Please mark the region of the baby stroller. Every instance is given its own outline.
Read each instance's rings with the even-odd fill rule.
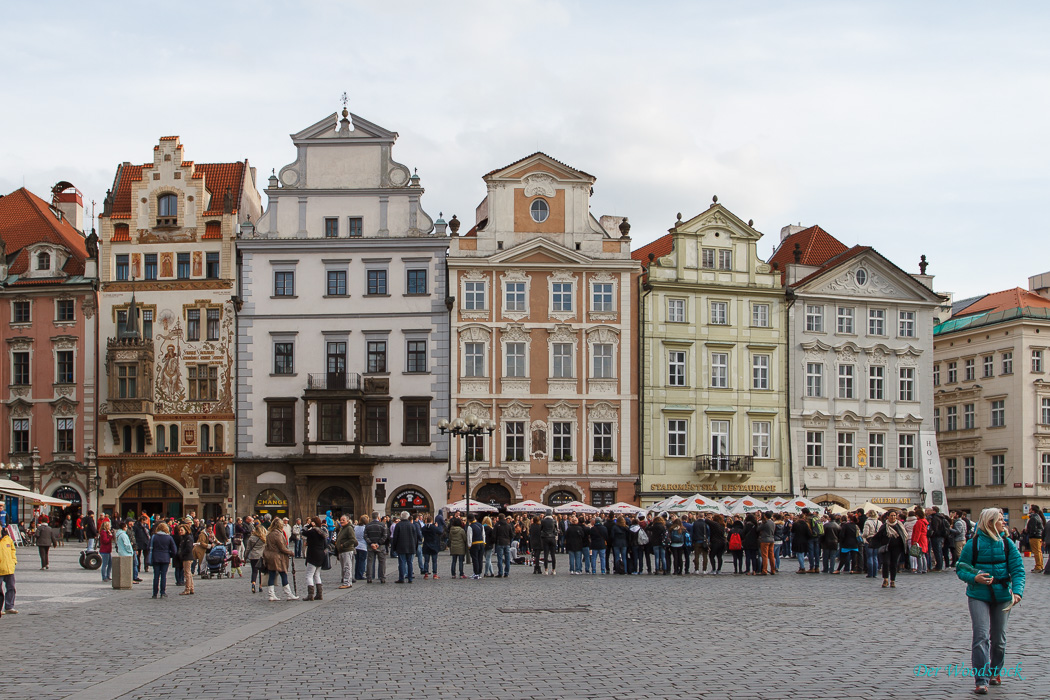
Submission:
[[[230,559],[228,552],[225,546],[221,544],[217,544],[210,550],[206,556],[206,562],[207,566],[206,571],[202,573],[204,578],[215,578],[230,577],[229,565]]]

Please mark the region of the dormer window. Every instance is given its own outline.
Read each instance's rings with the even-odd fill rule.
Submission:
[[[157,226],[173,226],[177,225],[177,196],[171,193],[160,195],[158,199],[158,213]]]
[[[45,252],[40,252],[37,256],[37,271],[51,270],[51,257],[49,253]]]
[[[541,223],[547,220],[550,212],[548,203],[543,198],[537,198],[532,203],[530,209],[530,214],[533,220],[538,223]]]

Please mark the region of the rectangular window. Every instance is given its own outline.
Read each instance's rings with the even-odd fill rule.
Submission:
[[[573,345],[570,343],[554,343],[552,346],[553,360],[553,378],[571,378],[574,376],[573,369]]]
[[[757,327],[768,328],[770,319],[769,314],[770,308],[769,304],[756,304],[758,303],[752,305],[752,326]]]
[[[294,342],[274,342],[274,374],[283,375],[289,375],[294,374]]]
[[[729,374],[728,353],[711,353],[711,388],[729,388],[728,378]]]
[[[713,420],[710,422],[711,436],[711,455],[726,457],[729,453],[730,422],[723,420]],[[719,460],[720,467],[724,469],[728,467],[726,460]]]
[[[770,453],[771,422],[766,421],[754,421],[752,424],[752,456],[758,458],[770,458]]]
[[[947,482],[946,487],[958,487],[958,463],[956,458],[947,458],[946,463]]]
[[[963,412],[963,428],[968,430],[976,428],[975,404],[965,404]]]
[[[686,386],[686,351],[676,351],[668,352],[668,385],[673,386]]]
[[[345,414],[346,404],[342,401],[325,401],[318,404],[320,416],[319,442],[345,442]],[[366,421],[368,413],[368,409],[376,407],[371,405],[366,408]]]
[[[702,251],[701,265],[703,269],[715,269],[715,249],[704,248]]]
[[[220,326],[221,310],[210,308],[206,310],[207,330],[207,340],[218,340],[220,335]]]
[[[957,362],[952,362],[947,363],[947,383],[951,384],[957,382],[958,378]]]
[[[838,398],[843,399],[851,399],[855,398],[855,389],[854,374],[855,366],[851,364],[838,365]]]
[[[573,285],[571,282],[561,283],[556,282],[552,284],[552,310],[555,312],[571,312],[573,308]]]
[[[807,363],[806,368],[806,397],[823,397],[823,369],[824,367],[822,363]]]
[[[1042,373],[1043,355],[1042,350],[1032,350],[1031,355],[1031,362],[1032,372],[1037,373]]]
[[[411,295],[425,295],[428,293],[427,276],[427,269],[411,269],[406,271],[407,279],[407,293]]]
[[[836,328],[838,334],[854,334],[855,309],[852,307],[837,307]]]
[[[329,270],[326,272],[327,278],[327,287],[326,292],[327,296],[347,296],[347,270]]]
[[[572,448],[572,423],[568,422],[554,422],[552,425],[552,439],[553,459],[556,461],[572,461],[573,457]]]
[[[430,445],[430,434],[429,402],[425,401],[404,401],[404,429],[403,442],[412,445]]]
[[[129,254],[116,254],[115,279],[118,281],[127,281],[129,278]]]
[[[368,341],[366,346],[367,358],[367,373],[383,373],[387,372],[387,345],[386,341]]]
[[[347,343],[342,341],[328,341],[326,344],[326,386],[334,389],[347,387],[346,379],[347,351]]]
[[[886,437],[885,433],[869,433],[868,437],[869,455],[869,467],[881,469],[886,467],[885,454]]]
[[[933,364],[933,372],[932,377],[934,386],[939,386],[941,382],[940,381],[940,363]]]
[[[868,335],[875,336],[885,336],[885,310],[881,309],[870,309],[869,316]]]
[[[898,434],[898,468],[907,469],[914,469],[916,466],[916,438],[915,434],[906,433],[902,434]]]
[[[915,323],[916,315],[914,311],[899,311],[899,336],[902,337],[911,338],[915,337]]]
[[[31,323],[31,307],[29,301],[15,301],[13,305],[13,323]]]
[[[1012,352],[1003,352],[1001,358],[1002,374],[1012,374],[1012,362],[1013,358],[1012,356]]]
[[[267,406],[268,416],[268,443],[275,445],[291,445],[295,443],[294,419],[295,413],[294,402],[268,402]]]
[[[940,414],[941,416],[940,408],[934,407],[934,422],[935,432],[941,432],[941,427]]]
[[[75,306],[73,300],[61,299],[56,302],[56,321],[75,321]]]
[[[138,366],[133,364],[122,364],[118,366],[118,398],[137,398],[137,374]]]
[[[718,259],[718,268],[721,270],[732,270],[732,252],[729,250],[719,250]]]
[[[667,455],[670,457],[685,457],[687,452],[687,421],[683,419],[673,419],[667,421]]]
[[[806,431],[806,467],[823,467],[823,433],[816,431]]]
[[[983,358],[983,377],[989,378],[994,376],[994,356],[989,355]]]
[[[991,466],[990,470],[991,482],[992,485],[1005,485],[1005,455],[999,454],[991,456]]]
[[[854,468],[854,448],[855,434],[851,432],[839,432],[837,435],[837,466],[840,468]]]
[[[157,254],[153,253],[148,253],[144,255],[144,279],[149,280],[157,280],[158,263]]]
[[[525,423],[520,421],[511,421],[504,424],[505,454],[505,460],[512,462],[521,462],[525,460]]]
[[[593,459],[600,461],[612,461],[613,455],[613,424],[610,422],[597,422],[593,424],[592,434],[593,444]]]
[[[465,448],[466,456],[470,461],[481,462],[485,459],[484,447],[485,439],[483,435],[467,435],[465,439]]]
[[[823,307],[819,305],[805,305],[805,330],[809,332],[823,332],[824,328],[823,321]]]
[[[975,364],[975,358],[972,358],[964,360],[964,381],[973,381],[976,379]]]
[[[1046,484],[1050,482],[1050,453],[1042,453],[1041,458],[1041,470],[1040,483]],[[1044,537],[1045,539],[1045,532]]]
[[[176,273],[178,279],[190,279],[190,253],[177,253],[177,266]]]
[[[614,311],[613,283],[595,283],[592,287],[592,311],[599,312],[610,312]]]
[[[485,282],[479,281],[473,282],[467,281],[464,286],[464,310],[482,310],[486,309],[485,292]]]
[[[505,344],[505,369],[504,376],[521,378],[526,376],[526,343],[522,342],[510,342]]]
[[[218,366],[200,365],[190,365],[189,370],[189,401],[212,401],[217,400],[218,374]]]
[[[348,237],[363,237],[363,217],[348,217]]]
[[[275,271],[274,296],[286,296],[288,297],[295,296],[295,275],[294,271]]]
[[[958,410],[956,406],[950,406],[946,408],[946,431],[958,431]]]
[[[484,343],[466,343],[464,355],[465,357],[464,377],[484,377],[485,373],[484,369],[485,365],[484,360]]]
[[[29,453],[29,419],[14,419],[12,422],[12,453]]]
[[[1001,427],[1005,426],[1005,400],[996,400],[991,402],[991,427]]]
[[[408,372],[420,373],[424,373],[428,371],[427,358],[427,340],[408,340],[406,344],[407,365],[406,366]]]
[[[1050,398],[1041,398],[1041,424],[1046,425],[1050,425]]]
[[[13,385],[26,386],[30,384],[30,352],[12,352],[13,366]]]
[[[367,270],[367,295],[387,295],[387,270]]]
[[[752,356],[752,388],[758,390],[766,390],[770,388],[769,379],[769,374],[770,356],[763,354],[757,354]]]
[[[668,309],[668,322],[677,323],[685,323],[685,299],[667,299]]]
[[[728,316],[728,306],[727,302],[719,301],[712,301],[710,304],[710,312],[711,314],[710,323],[716,325],[726,325],[729,323]]]
[[[868,370],[869,390],[869,400],[884,400],[884,366],[871,365]]]
[[[964,457],[964,486],[974,486],[976,483],[975,468],[975,457]]]
[[[205,252],[205,268],[206,278],[211,279],[218,279],[220,275],[220,256],[219,252]]]
[[[154,309],[144,309],[141,311],[142,317],[142,337],[145,339],[152,339],[152,331],[154,315]]]
[[[70,350],[68,351],[57,351],[56,356],[57,371],[56,372],[56,382],[60,384],[70,384],[74,383],[74,352]]]
[[[613,344],[593,344],[593,360],[592,365],[594,378],[603,378],[608,379],[614,377],[613,360]]]
[[[187,317],[186,335],[187,341],[200,341],[200,309],[189,309],[186,311]]]
[[[62,453],[72,453],[74,450],[74,418],[60,418],[56,420],[56,451]]]
[[[524,312],[527,310],[526,301],[526,282],[507,282],[505,296],[505,310],[515,312]]]
[[[326,238],[334,238],[338,237],[339,233],[338,218],[324,218],[324,234]]]
[[[899,369],[899,392],[898,401],[915,401],[914,386],[915,368],[903,367]]]

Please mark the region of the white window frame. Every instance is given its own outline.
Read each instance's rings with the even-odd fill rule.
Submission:
[[[570,379],[575,378],[575,344],[570,342],[557,342],[551,344],[551,353],[552,369],[551,378],[556,379]],[[566,346],[569,350],[567,354],[563,351]]]
[[[846,335],[855,335],[855,308],[839,306],[836,313],[836,333]]]
[[[899,388],[898,401],[907,402],[915,401],[915,368],[911,367],[898,367]]]
[[[504,343],[504,377],[509,378],[523,378],[527,377],[527,356],[528,344],[524,341],[512,341]]]
[[[728,249],[720,249],[718,252],[718,269],[721,271],[732,271],[732,251]]]
[[[610,343],[591,343],[592,360],[591,364],[592,370],[592,378],[599,379],[611,379],[615,378],[615,353],[614,344]]]
[[[1039,349],[1033,349],[1031,352],[1031,365],[1033,373],[1043,373],[1043,352]]]
[[[1005,399],[999,399],[991,401],[991,408],[990,412],[991,416],[991,427],[1005,427]]]
[[[710,356],[711,374],[711,379],[710,388],[725,389],[729,389],[729,354],[722,352],[712,352]]]
[[[963,411],[963,424],[962,426],[964,430],[972,429],[976,429],[976,404],[972,403],[964,404]]]
[[[885,400],[885,368],[881,365],[870,365],[868,373],[868,396],[869,400]]]
[[[679,298],[667,298],[667,321],[670,323],[686,323],[686,300]]]
[[[946,431],[958,431],[958,406],[946,406],[945,418],[946,422],[945,425]]]
[[[882,432],[872,432],[868,434],[868,468],[884,469],[886,466],[885,455],[886,433]]]
[[[963,458],[963,468],[964,486],[972,486],[976,485],[976,477],[975,458],[971,456]]]
[[[752,421],[752,457],[765,459],[771,456],[771,421]]]
[[[917,442],[915,433],[900,433],[897,435],[898,445],[898,468],[903,469],[914,469],[917,467],[916,456],[916,446]]]
[[[898,312],[899,318],[899,337],[906,338],[912,338],[916,337],[916,315],[915,311],[901,310]]]
[[[710,323],[713,325],[729,325],[729,313],[728,302],[724,301],[712,300],[710,303]]]
[[[823,456],[824,433],[820,431],[806,431],[806,467],[815,468],[820,468],[824,466]]]
[[[855,378],[855,365],[851,364],[838,364],[838,399],[856,399]]]
[[[668,386],[679,387],[687,386],[687,351],[683,350],[669,350],[667,355],[668,359]]]
[[[464,302],[463,309],[467,311],[483,311],[488,309],[487,302],[487,282],[483,280],[464,280]]]
[[[994,454],[990,456],[990,481],[991,485],[1005,485],[1005,454]]]
[[[856,463],[855,458],[856,433],[851,431],[839,431],[837,434],[837,459],[836,463],[838,468],[854,468]]]
[[[770,304],[766,303],[752,303],[752,327],[766,328],[770,328]]]
[[[667,457],[686,457],[688,452],[688,419],[673,418],[667,420]]]
[[[805,332],[824,333],[824,325],[823,321],[824,313],[824,309],[823,305],[805,304]]]
[[[482,342],[466,342],[463,344],[464,360],[464,368],[463,377],[468,378],[483,378],[487,377],[486,370],[486,343]],[[478,368],[480,364],[480,371]]]
[[[616,311],[616,305],[615,282],[591,282],[591,311],[598,313],[612,313]]]
[[[806,363],[806,397],[815,398],[823,397],[823,363]]]
[[[868,320],[868,336],[885,337],[885,309],[869,309]]]
[[[768,390],[770,387],[770,364],[771,356],[767,354],[754,354],[752,357],[752,389],[757,390]]]
[[[573,313],[574,282],[570,281],[555,281],[551,283],[551,311],[554,313]]]
[[[1008,375],[1013,373],[1013,355],[1012,351],[1007,351],[1002,353],[1001,364],[1002,369],[1001,374]]]

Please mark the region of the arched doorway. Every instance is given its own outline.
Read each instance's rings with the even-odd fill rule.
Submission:
[[[353,497],[346,489],[336,486],[332,486],[325,489],[319,494],[316,506],[316,513],[306,515],[310,517],[317,515],[323,515],[330,510],[333,518],[337,520],[342,515],[347,515],[350,519],[354,518],[355,509]]]
[[[183,500],[181,492],[172,485],[160,480],[145,480],[136,483],[127,488],[119,497],[119,512],[126,517],[135,517],[142,514],[179,518],[183,515]]]
[[[429,497],[419,489],[415,488],[405,488],[396,493],[390,503],[389,514],[398,514],[403,511],[407,511],[410,513],[429,513],[433,512],[431,503]]]
[[[72,526],[81,513],[82,505],[82,501],[80,493],[75,489],[69,486],[60,486],[53,491],[52,496],[61,499],[72,502],[70,506],[62,507],[53,507],[50,514],[52,526],[61,531],[64,536],[65,530],[65,521],[68,516],[71,526],[70,532],[72,532]]]
[[[509,505],[512,501],[512,495],[509,489],[500,483],[486,483],[478,489],[475,496],[475,500],[496,507]]]
[[[572,501],[577,500],[577,496],[573,492],[565,490],[558,490],[550,493],[547,498],[547,504],[553,507],[561,506]]]
[[[254,508],[256,515],[268,515],[281,517],[283,518],[288,517],[288,499],[282,492],[276,489],[266,489],[259,494],[256,500]]]

